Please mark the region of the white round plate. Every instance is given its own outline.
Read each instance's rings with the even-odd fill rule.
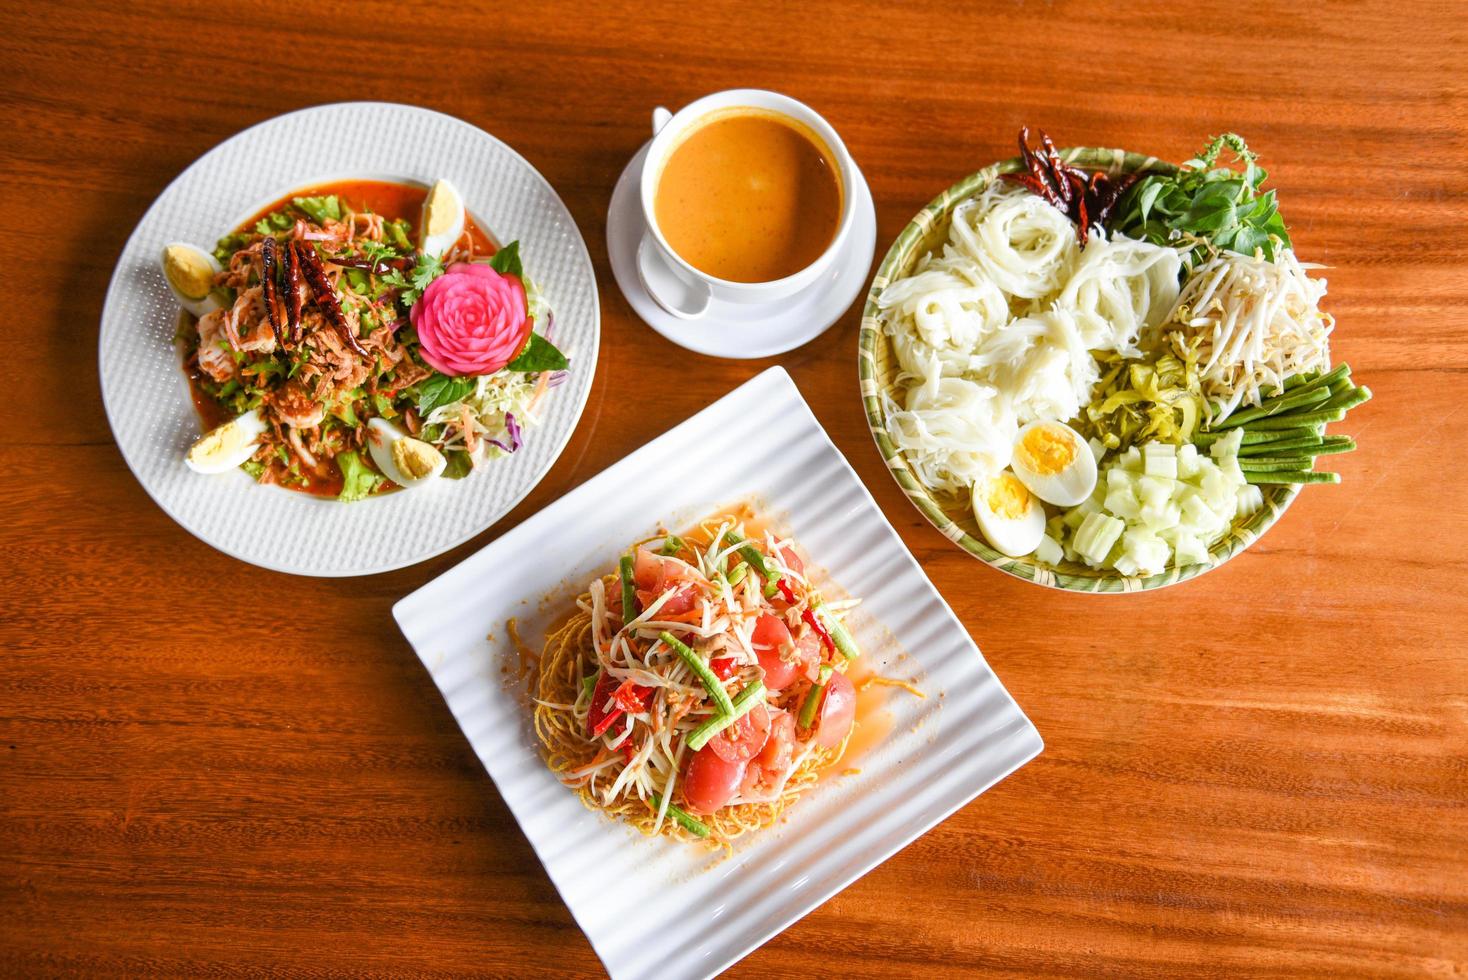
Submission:
[[[636,268],[637,251],[646,227],[639,199],[639,181],[650,141],[631,159],[615,186],[608,213],[607,240],[610,261],[617,284],[638,316],[657,332],[682,347],[701,354],[728,359],[752,359],[784,353],[811,341],[831,327],[848,310],[865,285],[874,255],[876,235],[875,209],[869,188],[858,169],[857,211],[847,244],[826,275],[795,295],[768,303],[735,303],[714,298],[704,316],[691,321],[670,315],[657,304],[642,285]]]
[[[580,417],[593,379],[599,340],[599,303],[593,268],[579,230],[555,191],[527,161],[492,135],[453,117],[411,106],[381,103],[346,103],[306,109],[269,120],[230,138],[189,166],[155,201],[128,240],[114,271],[102,315],[99,354],[102,396],[112,430],[127,463],[150,496],[186,530],[223,552],[261,567],[310,576],[363,575],[406,566],[440,554],[487,528],[527,495],[560,454]],[[554,311],[554,342],[571,357],[567,381],[548,393],[520,451],[478,468],[468,477],[349,504],[255,483],[241,470],[208,477],[186,470],[182,458],[201,430],[173,339],[179,310],[156,261],[164,242],[183,240],[209,247],[248,217],[296,188],[350,178],[394,179],[427,185],[440,176],[454,181],[476,221],[502,243],[519,239],[526,269],[542,287]]]

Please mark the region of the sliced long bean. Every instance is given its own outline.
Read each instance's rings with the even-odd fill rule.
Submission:
[[[735,707],[719,679],[699,655],[669,632],[663,630],[659,635],[660,640],[680,657],[700,680],[719,710],[719,715],[728,715],[733,713]]]
[[[710,718],[695,729],[689,736],[686,744],[690,750],[697,751],[715,736],[765,700],[766,688],[762,681],[756,680],[740,692],[732,701],[732,711]]]
[[[1260,431],[1271,431],[1338,422],[1345,417],[1345,410],[1335,409],[1311,412],[1306,414],[1293,414],[1266,418],[1250,423],[1250,427]]]
[[[634,570],[634,558],[630,555],[623,555],[619,560],[619,572],[621,591],[621,599],[623,624],[631,623],[636,617]]]
[[[1237,461],[1241,469],[1246,473],[1288,470],[1308,470],[1313,464],[1313,458],[1306,456],[1294,456],[1292,457],[1255,457],[1241,458]]]
[[[1298,471],[1278,471],[1256,472],[1244,471],[1245,481],[1251,484],[1268,485],[1293,484],[1338,484],[1340,480],[1339,473],[1330,472]]]
[[[1263,419],[1281,416],[1299,410],[1312,408],[1331,399],[1331,390],[1323,388],[1305,388],[1267,401],[1260,405],[1237,412],[1226,419],[1211,426],[1214,431],[1224,430],[1249,424]]]
[[[686,830],[700,838],[707,838],[711,832],[707,826],[676,805],[670,802],[665,813]],[[650,795],[650,800],[656,810],[662,805],[660,794],[653,791]]]

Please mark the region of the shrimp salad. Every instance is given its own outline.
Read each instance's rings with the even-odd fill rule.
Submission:
[[[565,378],[569,359],[550,341],[553,314],[525,269],[517,241],[499,246],[469,217],[454,185],[442,180],[427,188],[377,181],[349,181],[308,189],[278,201],[208,250],[182,242],[164,247],[163,276],[183,307],[178,341],[205,435],[187,452],[186,465],[202,474],[243,470],[260,483],[351,501],[460,476],[519,449],[544,397]]]
[[[690,532],[644,541],[622,556],[617,570],[592,581],[567,622],[548,636],[535,679],[535,725],[549,767],[590,806],[628,821],[646,834],[703,840],[721,846],[743,833],[767,826],[824,771],[840,759],[856,722],[857,694],[847,670],[860,653],[842,620],[856,600],[828,601],[815,589],[795,542],[760,527],[746,510],[705,520]]]

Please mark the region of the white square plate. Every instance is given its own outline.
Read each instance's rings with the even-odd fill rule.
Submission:
[[[1042,751],[1042,741],[810,411],[785,370],[773,367],[566,495],[394,607],[394,616],[442,692],[451,710],[609,973],[615,978],[708,977],[722,971]],[[753,498],[800,544],[841,590],[864,600],[848,622],[867,662],[884,675],[916,680],[926,699],[893,688],[879,717],[862,724],[887,730],[882,739],[843,764],[860,772],[828,776],[789,809],[778,826],[738,840],[731,856],[721,860],[700,848],[664,839],[652,840],[587,809],[542,764],[522,692],[507,683],[503,668],[517,660],[505,633],[508,618],[520,618],[523,638],[537,650],[548,621],[566,608],[582,585],[611,566],[630,542],[664,525],[677,529],[724,505]]]

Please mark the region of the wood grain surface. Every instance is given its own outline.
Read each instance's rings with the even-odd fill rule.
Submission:
[[[1302,256],[1328,265],[1336,351],[1377,394],[1348,423],[1362,450],[1339,460],[1343,486],[1311,488],[1255,548],[1207,577],[1158,594],[1099,598],[1046,592],[976,563],[930,529],[890,480],[868,436],[856,391],[856,307],[823,337],[780,359],[1048,743],[1042,756],[732,969],[735,977],[1102,974],[1461,975],[1468,969],[1468,506],[1462,486],[1468,341],[1468,30],[1460,3],[1166,4],[743,3],[708,4],[3,4],[0,37],[0,289],[5,351],[0,358],[0,973],[13,974],[597,975],[600,967],[388,612],[393,601],[772,362],[722,362],[682,352],[639,323],[613,283],[604,249],[605,211],[616,175],[647,135],[650,110],[734,85],[775,88],[811,103],[840,130],[876,195],[880,253],[917,209],[955,179],[1010,153],[1020,124],[1044,127],[1063,144],[1116,145],[1184,160],[1212,133],[1235,128],[1263,152]],[[122,244],[155,195],[197,156],[242,128],[300,106],[351,99],[401,100],[448,112],[487,129],[523,153],[562,194],[587,240],[601,284],[604,338],[595,387],[571,445],[538,489],[497,526],[435,561],[378,577],[321,582],[262,571],[211,551],[153,505],[119,457],[101,408],[95,358],[101,301]]]

